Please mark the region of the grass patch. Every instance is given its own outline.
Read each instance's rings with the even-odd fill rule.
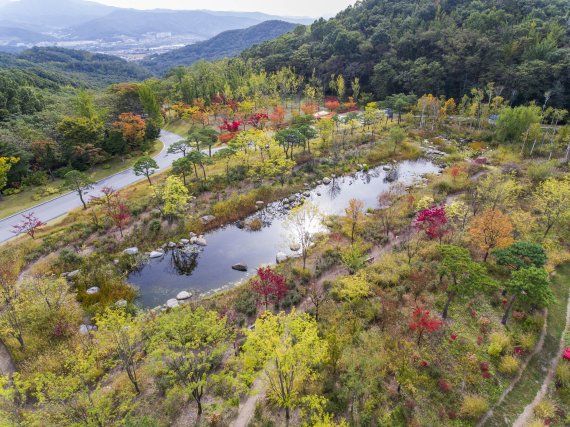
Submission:
[[[188,132],[192,126],[192,123],[183,119],[177,119],[171,121],[163,127],[164,129],[185,138],[188,137]]]
[[[49,183],[45,186],[27,188],[20,193],[4,197],[0,202],[0,220],[21,211],[56,198],[67,191],[63,189],[63,179],[58,179]],[[95,168],[86,172],[92,181],[98,181],[109,176],[122,171],[131,167],[139,157],[138,156],[123,160],[117,158],[103,164],[99,165]],[[161,141],[156,141],[149,153],[150,157],[160,153],[164,145]],[[56,193],[38,197],[37,195],[43,192],[46,187],[50,187],[60,190]]]
[[[494,414],[484,426],[511,426],[524,409],[535,397],[543,382],[551,361],[559,351],[560,339],[566,324],[566,313],[568,294],[570,287],[570,265],[566,265],[557,269],[557,274],[554,279],[552,288],[556,298],[556,303],[549,307],[547,331],[543,349],[530,362],[521,379],[499,407],[494,410]]]

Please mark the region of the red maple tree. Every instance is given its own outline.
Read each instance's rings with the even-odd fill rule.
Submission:
[[[12,232],[15,234],[20,234],[25,233],[29,235],[33,239],[35,239],[35,234],[38,229],[46,224],[36,216],[34,212],[22,214],[23,221],[19,223],[12,226]]]
[[[253,280],[251,285],[253,291],[259,295],[267,311],[270,303],[273,304],[277,303],[283,299],[287,293],[288,290],[284,276],[276,272],[270,267],[260,267],[257,271],[257,275]]]
[[[229,132],[231,133],[238,132],[241,124],[242,124],[242,122],[238,120],[231,121],[225,120],[223,120],[223,124],[219,126],[220,130]]]
[[[429,310],[425,310],[420,307],[416,307],[412,314],[412,319],[409,325],[410,330],[418,332],[417,344],[419,344],[424,333],[437,331],[444,323],[437,318],[431,316]]]
[[[441,240],[443,236],[449,232],[447,214],[446,216],[445,206],[433,206],[420,212],[419,212],[414,222],[414,226],[418,229],[425,232],[430,239],[437,239]]]
[[[269,116],[267,114],[263,113],[254,113],[248,118],[247,123],[257,129],[262,129],[265,123],[269,120]]]

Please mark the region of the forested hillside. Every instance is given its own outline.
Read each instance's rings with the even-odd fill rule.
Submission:
[[[558,106],[570,105],[570,50],[568,45],[569,35],[567,21],[570,11],[570,2],[566,0],[479,0],[364,0],[327,21],[321,19],[305,30],[288,34],[246,51],[242,56],[256,60],[260,67],[273,70],[290,65],[308,78],[314,72],[327,83],[331,75],[341,71],[347,78],[360,77],[363,89],[378,98],[394,93],[430,93],[460,98],[473,87],[492,81],[502,88],[502,96],[511,101],[520,103],[543,98],[546,91],[551,91],[551,103]]]
[[[16,55],[10,54],[0,54],[0,69],[22,69],[29,70],[38,75],[65,82],[73,85],[94,88],[102,88],[113,83],[140,80],[150,77],[150,72],[139,66],[114,56],[54,47],[41,48],[36,47]]]
[[[152,56],[144,60],[141,64],[157,73],[162,74],[177,66],[188,66],[200,60],[215,60],[225,58],[233,57],[240,54],[244,50],[258,43],[273,39],[294,29],[296,25],[288,22],[272,20],[244,29],[232,30],[224,32],[208,40],[190,45],[162,54]]]

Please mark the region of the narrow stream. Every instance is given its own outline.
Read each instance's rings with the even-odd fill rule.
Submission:
[[[181,291],[188,291],[194,294],[212,292],[234,284],[255,273],[256,268],[263,264],[275,263],[277,253],[281,252],[290,255],[288,234],[284,224],[288,210],[282,201],[273,203],[251,216],[261,219],[263,226],[260,231],[250,231],[235,224],[230,224],[206,234],[207,246],[202,248],[191,245],[187,250],[168,250],[163,257],[151,259],[137,270],[129,275],[128,281],[140,289],[140,301],[144,306],[152,307],[164,304],[168,299],[173,298]],[[389,172],[380,167],[373,169],[368,172],[359,172],[352,176],[337,177],[328,185],[322,184],[310,191],[310,196],[306,198],[318,207],[323,214],[342,214],[350,199],[355,198],[363,201],[366,208],[377,208],[377,198],[379,194],[388,189],[394,181],[408,186],[425,174],[438,173],[440,168],[430,161],[424,159],[415,161],[405,161],[398,164]],[[248,266],[248,272],[234,271],[231,266],[240,262]]]

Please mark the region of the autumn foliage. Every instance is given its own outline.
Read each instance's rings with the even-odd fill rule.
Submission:
[[[22,222],[14,225],[12,231],[15,234],[20,234],[25,233],[29,235],[33,239],[35,238],[35,234],[38,229],[46,224],[38,218],[36,216],[34,212],[22,214]]]
[[[498,210],[488,209],[473,219],[469,233],[474,242],[484,254],[485,262],[491,250],[505,248],[509,246],[513,243],[513,226],[509,217]]]
[[[266,311],[268,309],[269,305],[277,303],[283,299],[287,293],[288,290],[284,276],[276,272],[270,267],[260,267],[257,271],[257,275],[253,280],[251,285],[253,291],[259,295]]]
[[[429,310],[425,310],[420,307],[416,307],[412,314],[412,319],[409,325],[410,330],[419,332],[418,333],[417,343],[419,344],[424,333],[428,332],[428,333],[436,331],[442,327],[443,322],[435,317],[431,316]]]
[[[419,212],[414,222],[414,226],[419,230],[424,231],[427,236],[431,239],[438,239],[440,240],[449,232],[448,221],[446,213],[445,206],[433,206]]]
[[[241,121],[237,120],[232,121],[224,120],[223,119],[223,124],[219,126],[219,127],[221,131],[226,131],[230,133],[238,132],[242,123]]]
[[[319,105],[315,103],[305,103],[301,108],[301,109],[305,115],[313,115],[317,112],[319,111]]]
[[[129,112],[120,114],[117,121],[112,125],[121,131],[123,138],[129,146],[136,148],[143,140],[144,142],[146,125],[145,120],[140,116]]]

